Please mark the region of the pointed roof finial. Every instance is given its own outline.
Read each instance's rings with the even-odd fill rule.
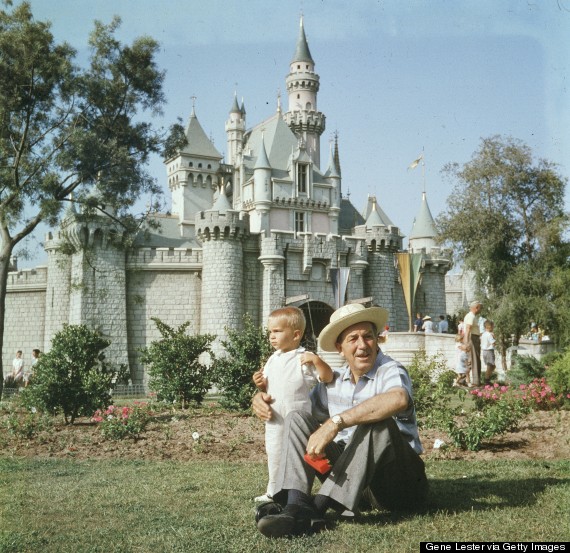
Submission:
[[[303,19],[303,15],[301,15],[300,20],[300,28],[295,51],[292,62],[301,61],[308,62],[314,64],[309,48],[304,29]]]
[[[191,96],[192,104],[192,108],[191,117],[195,116],[195,104],[197,97],[194,95]]]
[[[234,98],[232,106],[230,110],[230,113],[241,113],[237,98],[237,91],[235,91],[234,94]]]
[[[280,89],[278,89],[277,94],[277,113],[281,114],[281,93]]]

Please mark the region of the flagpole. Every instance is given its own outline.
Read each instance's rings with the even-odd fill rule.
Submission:
[[[422,151],[422,168],[423,188],[423,192],[425,195],[426,189],[426,185],[425,166],[425,149],[423,146]]]

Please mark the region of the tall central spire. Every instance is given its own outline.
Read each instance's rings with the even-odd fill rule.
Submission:
[[[308,152],[316,166],[320,168],[320,137],[325,129],[325,115],[317,110],[317,95],[319,88],[319,77],[315,71],[315,64],[310,52],[304,29],[303,19],[301,16],[299,32],[294,55],[290,65],[290,72],[286,79],[288,98],[288,111],[283,117],[287,124],[297,137],[306,144]]]

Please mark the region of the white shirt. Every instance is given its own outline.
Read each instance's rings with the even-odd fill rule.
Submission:
[[[496,341],[494,337],[493,333],[486,331],[482,334],[481,339],[481,350],[494,350],[494,345]]]

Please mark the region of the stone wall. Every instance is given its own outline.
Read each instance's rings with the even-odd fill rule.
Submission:
[[[195,333],[200,332],[201,281],[199,271],[152,270],[147,266],[142,266],[136,269],[132,268],[128,271],[127,286],[127,318],[129,351],[128,351],[132,380],[134,384],[146,383],[147,377],[139,360],[139,350],[162,336],[151,318],[156,317],[170,326],[176,328],[187,321],[191,321],[189,331]]]
[[[17,350],[22,350],[25,366],[29,366],[31,359],[31,350],[37,348],[42,350],[44,342],[47,271],[47,267],[38,267],[8,274],[8,287],[6,299],[6,316],[2,357],[4,376],[11,374],[13,360]]]

